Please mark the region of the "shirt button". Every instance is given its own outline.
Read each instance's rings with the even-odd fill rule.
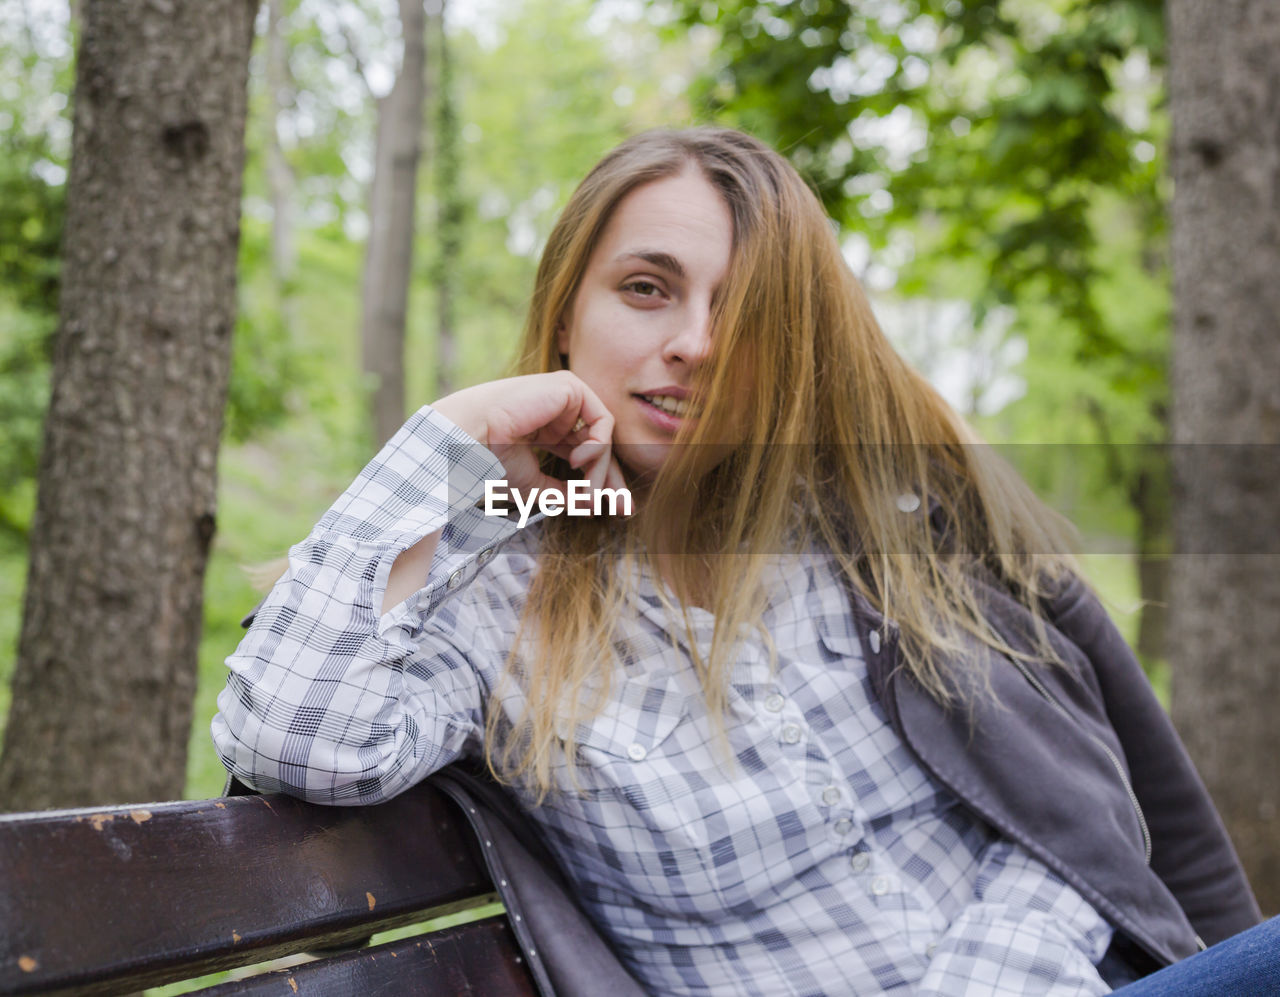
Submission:
[[[627,750],[628,757],[634,761],[642,761],[646,756],[647,752],[644,746],[637,742],[630,745]]]
[[[850,858],[850,865],[853,871],[857,873],[863,872],[868,868],[870,861],[868,852],[857,852]]]
[[[926,947],[925,951],[926,957],[932,959],[936,951],[937,947],[936,943],[930,942]]]
[[[481,565],[485,565],[494,555],[494,548],[487,548],[479,553],[478,562]]]
[[[453,573],[448,580],[447,587],[451,590],[458,588],[463,579],[463,569],[459,569]]]
[[[897,508],[904,513],[912,513],[919,509],[921,505],[921,499],[914,493],[909,492],[901,494],[897,497],[896,502]]]
[[[877,896],[883,896],[889,892],[891,885],[890,881],[888,877],[878,876],[871,882],[871,892]]]
[[[852,821],[847,818],[842,818],[834,824],[837,833],[841,835],[845,835],[851,832],[853,827]]]
[[[794,724],[788,724],[782,728],[781,735],[783,742],[790,744],[795,744],[799,742],[801,738],[801,731],[800,727]]]
[[[833,806],[839,802],[842,797],[838,788],[834,786],[828,786],[823,790],[822,797],[823,802],[829,806]]]
[[[881,648],[881,638],[879,632],[873,629],[869,634],[868,639],[871,650],[873,653],[878,654]]]
[[[764,701],[765,710],[776,713],[782,710],[785,702],[784,697],[776,692],[768,696]]]

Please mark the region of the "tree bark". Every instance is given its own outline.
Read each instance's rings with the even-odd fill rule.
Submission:
[[[1272,0],[1169,0],[1170,81],[1173,122],[1175,329],[1173,363],[1175,470],[1175,549],[1170,642],[1173,671],[1173,716],[1226,821],[1265,911],[1280,911],[1280,700],[1280,446],[1280,184],[1280,6]]]
[[[1138,518],[1137,541],[1137,564],[1141,606],[1136,649],[1146,665],[1167,659],[1169,589],[1171,576],[1170,551],[1172,532],[1171,486],[1168,447],[1141,446],[1142,466],[1133,472],[1129,491],[1130,503]]]
[[[364,270],[362,317],[363,367],[371,382],[373,427],[378,446],[391,437],[405,419],[404,347],[409,285],[412,271],[418,165],[420,160],[425,98],[425,16],[423,0],[399,0],[404,51],[401,67],[392,90],[378,102],[374,171],[370,194],[369,231]]]
[[[83,0],[59,325],[39,478],[23,619],[0,773],[0,808],[29,809],[166,799],[183,792],[201,626],[203,576],[214,527],[216,462],[231,355],[249,54],[257,0],[203,0],[199,3],[131,4]]]

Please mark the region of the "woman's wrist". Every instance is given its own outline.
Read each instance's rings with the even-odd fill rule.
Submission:
[[[453,393],[431,404],[432,409],[446,418],[471,438],[482,445],[488,446],[488,426],[483,407],[474,404],[474,396],[475,388],[468,388]]]

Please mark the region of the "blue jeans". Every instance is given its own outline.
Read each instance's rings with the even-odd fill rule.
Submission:
[[[1124,997],[1277,997],[1280,993],[1280,917],[1276,917],[1182,961],[1114,991]]]

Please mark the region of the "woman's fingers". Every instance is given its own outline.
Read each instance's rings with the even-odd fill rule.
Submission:
[[[548,489],[567,496],[568,484],[543,474],[537,452],[550,452],[584,474],[592,488],[625,487],[621,472],[612,456],[613,415],[585,382],[568,371],[499,380],[467,389],[439,402],[436,406],[465,428],[483,426],[482,435],[475,437],[492,448],[504,464],[509,485],[524,490],[531,488]]]
[[[531,490],[550,492],[560,496],[562,509],[571,507],[570,483],[543,473],[540,454],[548,451],[582,473],[592,491],[627,489],[624,474],[612,452],[614,416],[585,382],[567,370],[494,381],[461,390],[432,405],[477,441],[491,448],[503,464],[508,488],[532,497]],[[630,502],[620,506],[630,512]]]
[[[608,442],[612,435],[613,419],[606,407],[584,382],[568,371],[508,379],[482,386],[487,397],[478,400],[488,403],[487,438],[481,441],[493,446],[524,443],[546,447],[593,438]]]
[[[607,459],[610,452],[610,444],[592,439],[588,439],[571,449],[565,459],[573,469],[588,469],[588,476],[590,476],[589,468],[603,457]]]
[[[616,459],[610,454],[606,475],[604,487],[616,490],[621,489],[626,489],[627,485],[621,468]]]

